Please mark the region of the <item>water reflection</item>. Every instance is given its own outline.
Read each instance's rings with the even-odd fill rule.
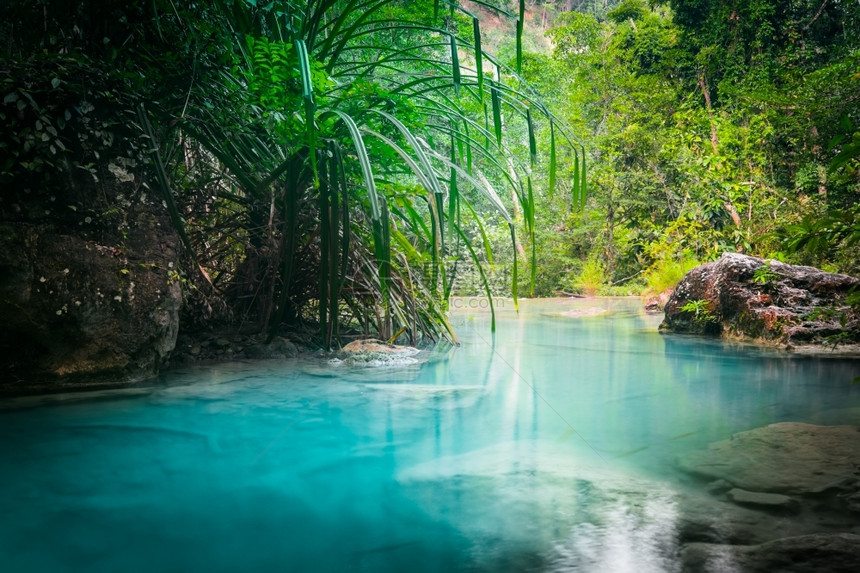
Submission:
[[[420,365],[388,369],[346,369],[312,359],[287,367],[281,362],[224,364],[171,373],[156,387],[83,395],[8,401],[0,412],[0,513],[0,553],[11,571],[296,570],[337,571],[677,571],[677,526],[688,502],[674,464],[675,455],[753,427],[784,420],[836,423],[860,421],[860,386],[850,385],[857,367],[846,361],[789,358],[700,339],[659,335],[655,318],[639,313],[637,300],[523,302],[522,313],[501,312],[496,337],[489,336],[489,317],[480,313],[451,317],[463,345]],[[609,312],[597,317],[589,305]]]

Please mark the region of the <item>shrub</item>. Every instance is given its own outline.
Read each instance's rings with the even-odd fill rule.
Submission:
[[[681,280],[688,271],[700,264],[690,253],[684,252],[679,260],[671,257],[662,258],[656,261],[646,273],[645,276],[647,287],[644,294],[657,295],[667,290],[673,289]]]
[[[592,257],[586,261],[575,281],[576,286],[587,296],[594,296],[603,286],[606,282],[606,272],[603,264],[597,259]]]

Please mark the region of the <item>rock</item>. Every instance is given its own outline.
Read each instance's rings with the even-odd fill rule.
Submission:
[[[250,345],[243,350],[243,354],[248,358],[261,359],[284,359],[295,358],[298,354],[298,350],[296,346],[287,339],[276,337],[271,343]]]
[[[230,341],[224,338],[219,338],[215,340],[215,345],[219,347],[224,348],[230,346]]]
[[[154,376],[174,348],[178,331],[181,294],[179,282],[170,278],[169,270],[176,259],[177,238],[166,217],[159,217],[142,207],[128,211],[128,230],[123,244],[109,246],[52,226],[0,222],[0,298],[0,394],[15,394],[131,383]]]
[[[644,302],[644,308],[647,313],[658,313],[663,312],[666,304],[671,296],[673,291],[671,290],[666,290],[656,295],[648,296]]]
[[[860,279],[844,275],[828,273],[811,267],[789,265],[734,253],[725,253],[720,260],[693,268],[678,285],[665,306],[665,318],[660,328],[665,332],[708,334],[751,339],[761,342],[793,348],[826,347],[853,353],[860,352],[860,314],[845,301],[851,289],[860,287]],[[700,302],[700,308],[693,310],[681,310],[689,303]]]
[[[414,364],[418,361],[412,357],[420,351],[414,347],[394,345],[383,341],[371,339],[364,339],[354,341],[344,346],[338,354],[338,359],[352,366],[393,366]]]
[[[806,424],[785,422],[735,434],[730,439],[710,444],[707,450],[690,452],[679,456],[678,463],[682,470],[710,479],[723,479],[739,488],[756,492],[795,494],[814,494],[837,488],[851,479],[860,462],[860,430],[853,426],[817,426]]]
[[[855,491],[849,491],[838,495],[844,501],[846,509],[851,512],[860,513],[860,489],[856,489]]]
[[[759,507],[766,509],[776,509],[792,513],[797,513],[800,509],[800,503],[796,500],[786,495],[769,493],[753,492],[737,488],[734,488],[727,492],[727,497],[732,501],[740,505],[745,505]]]
[[[732,484],[723,479],[719,479],[707,484],[705,489],[709,493],[713,495],[721,494],[732,488]]]
[[[682,543],[698,542],[722,544],[760,544],[780,537],[804,535],[823,532],[842,531],[853,522],[849,519],[830,519],[828,528],[823,527],[818,515],[810,513],[808,518],[804,518],[805,514],[787,519],[784,511],[763,511],[758,507],[740,505],[710,496],[689,492],[678,496],[677,500],[680,511],[677,522],[678,539]]]
[[[593,307],[588,308],[573,309],[560,313],[562,317],[571,318],[583,318],[601,316],[609,314],[610,310],[605,308]]]
[[[853,573],[860,570],[860,535],[847,533],[815,534],[778,539],[757,545],[723,545],[699,543],[691,543],[684,547],[681,553],[684,571],[698,572],[721,571],[741,571],[745,573],[765,572],[802,573],[817,573],[821,572],[838,573]]]
[[[379,340],[373,339],[361,339],[349,343],[342,348],[341,352],[349,354],[363,352],[377,352],[387,354],[413,354],[419,351],[411,347],[396,345]]]

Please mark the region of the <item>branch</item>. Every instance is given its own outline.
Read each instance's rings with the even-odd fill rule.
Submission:
[[[811,21],[802,29],[802,32],[806,32],[811,26],[821,15],[829,0],[823,0],[821,5]]]

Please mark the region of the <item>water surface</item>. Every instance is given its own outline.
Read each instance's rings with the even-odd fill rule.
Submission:
[[[525,302],[519,316],[503,308],[493,337],[486,312],[458,312],[451,318],[463,344],[447,353],[431,353],[429,362],[398,368],[354,370],[310,358],[295,362],[237,362],[168,372],[156,386],[0,402],[0,564],[9,572],[296,571],[677,571],[677,521],[689,480],[674,468],[676,454],[772,422],[860,423],[860,386],[850,384],[858,369],[856,362],[787,356],[693,337],[659,335],[659,318],[642,315],[635,300]],[[611,311],[603,316],[565,317],[566,310],[597,306]]]

